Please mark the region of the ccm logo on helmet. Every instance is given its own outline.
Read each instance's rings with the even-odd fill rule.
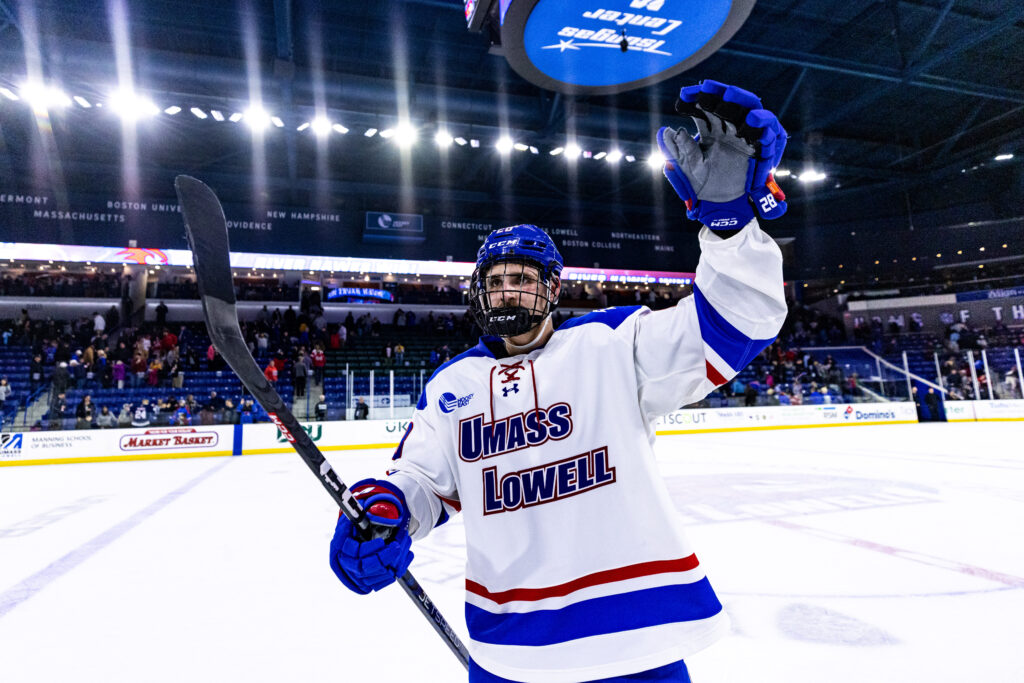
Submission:
[[[492,320],[490,321],[499,322],[515,320],[517,316],[513,315],[501,315],[499,316],[492,316],[488,319]]]

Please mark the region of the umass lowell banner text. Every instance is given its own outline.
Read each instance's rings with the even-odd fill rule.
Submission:
[[[432,260],[472,261],[486,233],[503,225],[496,222],[393,212],[322,211],[311,208],[225,204],[232,250],[243,252]],[[0,187],[0,241],[11,242],[69,244],[92,246],[188,249],[180,209],[174,200],[127,201],[113,197],[74,195],[61,205],[53,195],[20,193]],[[680,271],[696,264],[697,246],[695,237],[684,230],[681,216],[679,230],[665,235],[643,227],[628,228],[612,224],[577,226],[543,224],[555,240],[568,265],[585,267]]]

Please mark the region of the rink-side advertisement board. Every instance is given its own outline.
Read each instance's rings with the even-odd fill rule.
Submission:
[[[122,429],[19,432],[0,434],[0,466],[96,462],[292,453],[290,443],[274,424],[262,424]],[[765,407],[692,409],[675,411],[659,418],[655,426],[657,434],[663,436],[698,433],[917,423],[914,405],[906,403],[879,403]],[[323,453],[396,448],[412,420],[406,418],[360,421],[303,422],[302,427]],[[1024,400],[1009,401],[962,401],[945,403],[949,422],[1024,420]]]
[[[945,405],[947,420],[951,422],[974,421],[1024,421],[1024,400],[947,401]]]
[[[890,424],[908,424],[917,422],[915,407],[908,403],[883,403],[879,404],[849,404],[691,409],[676,411],[660,417],[655,426],[657,435],[775,429]]]
[[[0,435],[0,466],[9,465],[48,464],[222,456],[235,454],[235,426],[192,426],[188,427],[152,427],[132,429],[105,429],[17,432]]]
[[[302,422],[302,427],[322,452],[364,449],[382,448],[391,449],[396,448],[410,423],[410,419],[388,419],[386,420],[362,420],[319,422]],[[246,425],[242,438],[241,455],[252,455],[293,452],[289,442],[275,425],[268,423]]]

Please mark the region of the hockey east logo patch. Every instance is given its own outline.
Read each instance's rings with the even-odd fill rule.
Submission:
[[[447,414],[452,412],[457,409],[464,407],[469,404],[474,395],[473,393],[467,395],[462,397],[456,397],[452,392],[445,392],[439,397],[438,404],[441,411]]]

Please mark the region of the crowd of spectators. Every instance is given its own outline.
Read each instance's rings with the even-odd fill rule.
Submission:
[[[230,398],[219,397],[213,389],[208,396],[198,401],[193,394],[182,395],[170,394],[162,398],[142,398],[134,402],[126,402],[112,406],[110,401],[100,405],[93,401],[92,394],[85,394],[75,408],[71,408],[64,392],[60,392],[51,402],[46,425],[48,429],[79,429],[230,424],[241,424],[252,423],[261,419],[261,413],[251,397],[244,397],[238,401],[238,405]]]
[[[234,278],[236,299],[250,301],[261,301],[294,302],[299,300],[299,286],[286,284],[283,280],[273,279],[254,279]],[[148,284],[147,296],[151,298],[182,299],[199,299],[198,286],[194,278],[177,276]]]
[[[48,382],[52,424],[85,428],[149,424],[208,424],[241,422],[265,418],[251,401],[213,396],[196,398],[186,391],[185,379],[189,372],[226,370],[224,361],[210,344],[202,324],[172,324],[167,321],[167,307],[161,304],[156,322],[136,327],[121,326],[118,306],[73,321],[35,320],[25,311],[3,331],[3,343],[32,346],[30,373],[33,392]],[[469,312],[420,313],[398,307],[381,319],[368,311],[357,316],[350,312],[340,323],[328,323],[317,292],[306,292],[297,304],[263,306],[252,319],[241,324],[243,336],[269,381],[293,386],[295,399],[303,398],[316,387],[323,387],[328,352],[370,347],[379,349],[379,365],[385,369],[436,368],[475,343],[479,331]],[[858,395],[858,376],[845,371],[831,356],[821,357],[797,349],[848,343],[841,320],[818,309],[790,301],[789,314],[776,342],[756,357],[741,377],[718,389],[721,396],[744,405],[796,405],[806,402],[827,402]],[[973,375],[963,350],[987,348],[991,344],[1024,346],[1024,334],[1001,325],[990,330],[975,330],[968,324],[949,325],[943,338],[936,338],[936,350],[942,353],[942,377],[950,398],[976,398],[974,376],[985,399],[989,381],[978,360]],[[592,301],[595,306],[641,304],[659,308],[674,305],[679,299],[668,292],[644,289],[600,289],[575,283],[567,286],[565,303]],[[871,321],[853,330],[853,341],[881,353],[897,352],[905,335],[919,331]],[[103,398],[110,390],[167,389],[163,396],[113,403]],[[1021,392],[1014,372],[1000,372],[992,387],[998,397],[1014,397]],[[556,327],[575,314],[560,309],[555,312]],[[9,387],[0,379],[0,407],[10,397]],[[77,402],[68,400],[68,391],[90,394]]]
[[[120,275],[99,273],[85,274],[77,274],[54,272],[41,272],[14,276],[6,275],[0,281],[0,296],[26,296],[75,298],[80,297],[107,298],[120,298],[123,293],[124,278]]]

